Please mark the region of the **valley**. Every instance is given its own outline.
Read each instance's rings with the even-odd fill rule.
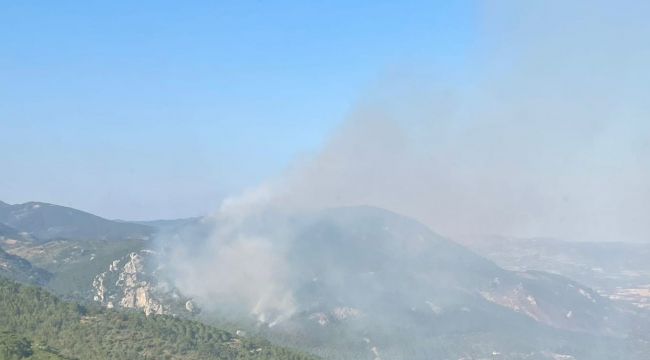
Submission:
[[[642,243],[609,243],[560,241],[555,239],[518,239],[499,237],[491,237],[474,240],[464,241],[463,244],[480,254],[494,261],[504,268],[516,271],[537,270],[564,275],[588,286],[604,297],[627,302],[641,308],[650,308],[650,245]]]

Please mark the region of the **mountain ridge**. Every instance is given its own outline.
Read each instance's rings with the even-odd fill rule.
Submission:
[[[7,277],[20,282],[30,284],[42,286],[46,285],[52,279],[53,274],[45,270],[32,265],[30,261],[21,257],[8,253],[0,247],[0,275]]]
[[[154,235],[157,230],[152,227],[139,224],[121,223],[106,219],[90,213],[72,208],[53,204],[32,201],[20,204],[11,205],[6,203],[0,204],[0,223],[41,240],[48,240],[60,238],[77,239],[95,239],[108,240],[131,239],[147,239]]]
[[[457,346],[475,347],[472,341],[487,347],[464,353],[472,358],[491,356],[494,351],[507,355],[506,359],[518,359],[534,353],[530,358],[552,359],[555,354],[565,358],[604,359],[625,345],[624,339],[630,327],[626,312],[610,299],[603,298],[588,287],[561,276],[542,272],[505,270],[492,261],[449,239],[441,236],[416,220],[381,208],[362,206],[333,208],[313,213],[284,216],[267,210],[236,221],[235,227],[223,217],[207,218],[180,230],[157,247],[178,254],[186,254],[187,258],[174,257],[181,270],[195,269],[174,280],[182,294],[195,299],[198,306],[216,307],[221,294],[219,272],[227,272],[234,275],[262,269],[260,274],[275,286],[270,293],[263,293],[250,311],[259,319],[245,330],[278,340],[282,344],[304,348],[329,359],[358,359],[380,357],[391,359],[417,359],[448,358],[462,355]],[[271,254],[273,262],[285,270],[287,276],[274,278],[258,259],[265,260],[253,251],[260,243],[264,254]],[[240,261],[222,269],[213,265],[221,256],[221,250]],[[254,283],[250,286],[224,290],[248,294],[264,284]],[[286,314],[286,303],[280,301],[275,305],[267,301],[291,298],[294,310]],[[592,350],[588,343],[597,340],[607,349]],[[305,331],[312,333],[307,340],[299,340]],[[164,260],[162,268],[178,265]],[[235,251],[239,246],[247,251],[239,256]],[[447,339],[452,334],[458,338],[452,342]],[[508,341],[519,345],[509,348]],[[343,332],[346,340],[336,337]],[[217,310],[222,315],[228,310]]]
[[[461,356],[484,357],[496,352],[503,354],[505,359],[553,359],[555,355],[570,359],[601,359],[627,347],[637,350],[636,338],[626,338],[631,330],[641,335],[644,324],[633,324],[619,303],[599,295],[590,288],[565,277],[540,271],[508,271],[462,244],[442,236],[412,218],[372,206],[350,206],[305,213],[279,213],[268,211],[246,217],[233,224],[223,217],[205,217],[178,224],[174,221],[152,241],[135,239],[118,241],[86,240],[49,240],[37,243],[22,242],[9,250],[54,273],[56,277],[48,287],[60,294],[111,308],[137,309],[154,317],[158,314],[195,318],[236,331],[270,339],[282,345],[300,348],[328,359],[394,359],[423,360]],[[238,308],[232,303],[219,304],[232,294],[259,294],[248,307]],[[177,265],[183,270],[194,267],[196,278],[177,278]],[[258,276],[273,285],[270,292],[258,292],[266,284],[257,280]],[[219,281],[227,281],[233,288],[219,289]],[[602,348],[590,349],[588,345],[596,339]],[[271,276],[278,269],[284,269],[283,278]],[[171,254],[187,254],[189,258],[167,257]],[[29,208],[44,203],[20,204]],[[631,353],[628,359],[644,359]],[[227,265],[214,269],[223,260]],[[273,259],[266,268],[263,261]]]

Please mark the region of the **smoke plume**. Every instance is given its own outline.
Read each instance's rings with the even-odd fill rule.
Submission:
[[[223,302],[243,304],[264,321],[273,321],[296,311],[289,279],[291,270],[285,260],[287,230],[283,221],[273,225],[270,232],[241,233],[240,228],[246,220],[272,209],[291,213],[348,205],[374,205],[412,217],[445,236],[456,237],[495,234],[518,236],[546,236],[579,241],[650,241],[650,88],[650,26],[647,21],[650,5],[645,2],[570,1],[492,1],[483,3],[479,40],[471,72],[476,74],[472,86],[442,87],[436,84],[409,87],[393,80],[378,85],[375,98],[358,105],[318,153],[303,157],[280,176],[261,187],[225,201],[209,221],[215,224],[205,242],[172,244],[171,260],[177,287],[207,305]]]
[[[547,236],[580,241],[650,241],[650,102],[650,70],[645,64],[650,63],[650,26],[644,19],[650,12],[650,4],[626,1],[614,5],[608,1],[528,2],[484,2],[482,22],[483,40],[476,50],[477,63],[472,71],[480,71],[475,89],[406,86],[400,81],[386,81],[377,92],[379,100],[360,105],[309,165],[291,181],[288,195],[295,203],[315,208],[340,205],[371,204],[414,217],[439,232],[452,237],[497,234],[520,236]]]

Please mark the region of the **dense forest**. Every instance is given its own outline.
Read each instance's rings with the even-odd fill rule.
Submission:
[[[38,287],[19,284],[0,276],[0,359],[81,359],[85,360],[100,359],[225,359],[317,360],[314,356],[297,351],[272,345],[266,340],[236,336],[224,331],[192,321],[166,315],[146,316],[142,313],[130,312],[82,306],[73,302],[64,301]]]

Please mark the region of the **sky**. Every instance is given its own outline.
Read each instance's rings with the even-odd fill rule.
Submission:
[[[441,234],[455,238],[497,234],[519,237],[546,237],[585,241],[650,241],[650,66],[650,2],[639,0],[586,0],[562,1],[478,0],[474,1],[307,1],[129,2],[24,2],[0,5],[0,198],[12,204],[35,200],[75,207],[104,217],[135,220],[187,217],[229,211],[244,214],[273,205],[301,211],[348,205],[375,205],[415,218]]]
[[[0,6],[0,137],[0,200],[10,203],[41,201],[74,207],[109,218],[146,219],[197,216],[216,209],[223,198],[278,174],[300,154],[316,152],[359,103],[387,84],[434,81],[441,87],[452,83],[457,92],[472,88],[480,77],[477,47],[482,42],[477,13],[480,4],[470,1],[245,1],[121,1],[99,2],[58,1],[2,2]]]

